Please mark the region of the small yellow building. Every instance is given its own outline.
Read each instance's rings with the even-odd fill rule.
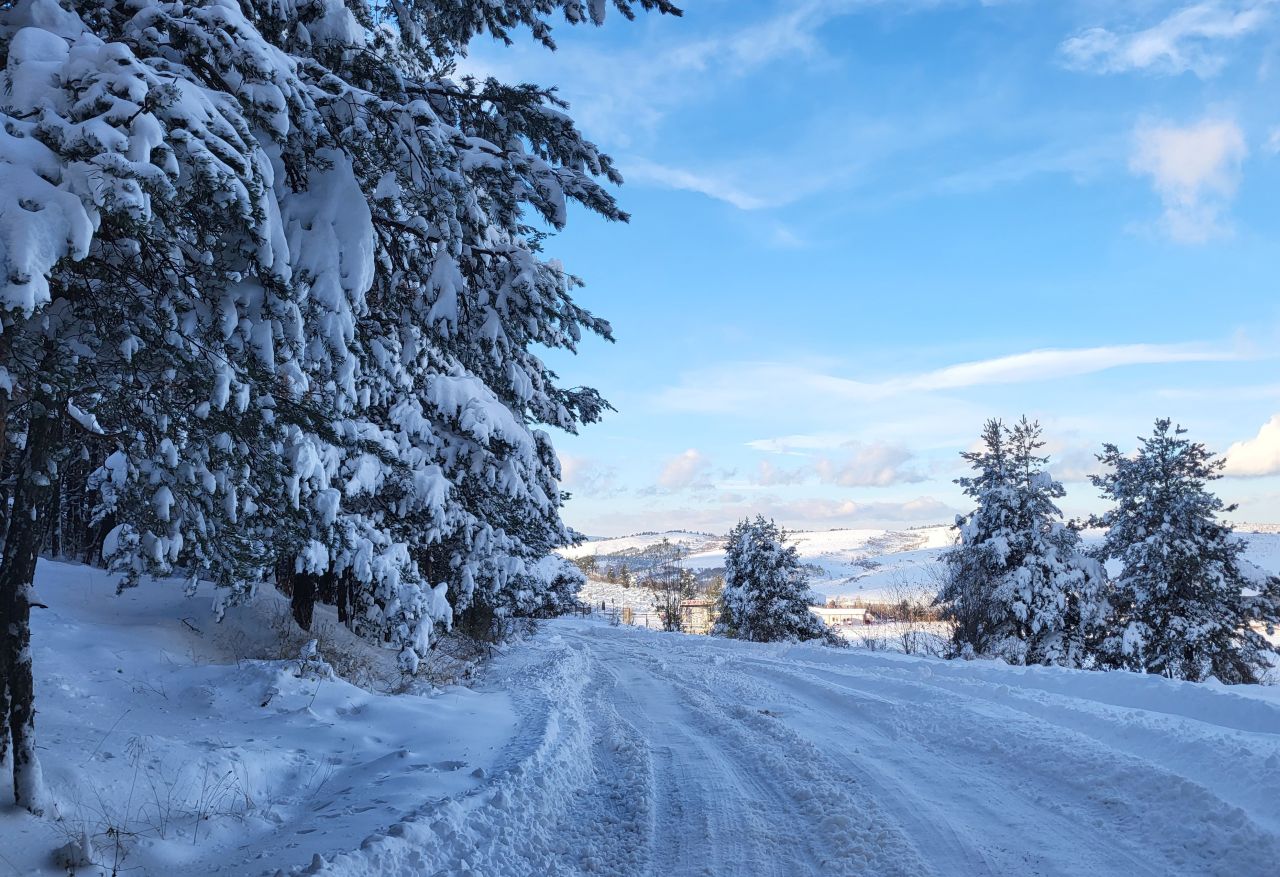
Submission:
[[[714,601],[706,599],[688,599],[681,602],[680,607],[681,628],[682,632],[705,635],[710,633],[715,620],[713,616],[715,606]]]

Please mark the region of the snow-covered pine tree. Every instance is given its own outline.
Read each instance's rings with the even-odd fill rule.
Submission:
[[[745,519],[737,524],[726,537],[725,582],[720,603],[720,613],[714,631],[718,635],[760,642],[822,639],[834,645],[845,643],[810,610],[813,600],[807,576],[794,545],[786,545],[786,533],[773,521],[758,515],[755,520]]]
[[[313,32],[313,21],[337,22],[346,10],[337,0],[320,0],[295,7],[261,6],[283,48],[297,55],[302,76],[323,84],[314,98],[342,160],[332,170],[364,197],[370,234],[331,233],[329,227],[352,219],[346,207],[312,210],[297,224],[300,247],[321,227],[311,278],[349,276],[321,265],[372,262],[369,284],[342,291],[361,320],[345,346],[351,361],[338,368],[319,356],[313,385],[331,386],[330,371],[351,377],[334,398],[348,442],[324,443],[325,475],[300,484],[300,500],[339,483],[343,495],[326,544],[316,545],[295,560],[298,568],[348,580],[356,627],[421,652],[433,624],[463,612],[473,632],[511,613],[545,614],[573,599],[565,585],[578,579],[544,561],[549,551],[572,538],[560,519],[559,465],[544,424],[572,432],[608,408],[594,389],[561,387],[534,351],[536,347],[575,348],[584,332],[610,337],[609,325],[577,306],[569,294],[578,281],[540,254],[541,233],[531,220],[559,230],[572,201],[615,221],[626,218],[597,177],[620,182],[610,160],[582,137],[552,92],[531,86],[455,80],[446,75],[468,42],[485,32],[504,40],[515,26],[528,26],[539,40],[551,45],[546,17],[559,8],[569,22],[603,21],[605,2],[400,3],[352,5],[359,25]],[[664,0],[620,1],[613,4],[629,17],[634,7],[676,13]],[[371,555],[394,559],[386,575],[368,575]],[[303,207],[317,202],[308,183],[295,199]]]
[[[280,132],[225,92],[228,81],[263,99],[273,93],[283,109],[297,94],[250,31],[231,26],[214,40],[216,27],[236,24],[231,7],[179,10],[179,19],[217,44],[199,58],[201,74],[184,65],[181,47],[169,39],[163,52],[148,52],[141,38],[156,39],[173,7],[124,8],[108,3],[86,8],[84,18],[50,0],[24,0],[0,10],[0,36],[5,60],[0,149],[0,317],[3,333],[5,474],[15,487],[0,563],[1,677],[7,685],[3,740],[12,741],[15,797],[30,810],[40,808],[39,769],[35,759],[28,615],[35,558],[48,530],[53,483],[72,453],[105,457],[110,510],[118,521],[108,539],[131,573],[182,564],[233,585],[258,579],[260,544],[251,521],[259,507],[254,498],[276,492],[270,388],[285,385],[279,368],[294,352],[300,336],[270,201],[270,167],[262,160],[253,129]]]
[[[581,136],[549,90],[450,79],[454,60],[472,39],[486,33],[503,40],[521,26],[551,47],[549,16],[559,10],[569,23],[603,21],[605,0],[188,2],[58,4],[55,0],[19,0],[0,9],[0,55],[5,61],[0,137],[0,396],[5,426],[0,456],[13,487],[0,572],[0,667],[18,802],[38,810],[28,619],[35,556],[47,533],[50,489],[64,460],[95,461],[105,553],[127,577],[178,569],[219,582],[224,599],[248,595],[265,570],[282,564],[339,582],[349,625],[371,638],[402,647],[410,665],[457,609],[483,604],[492,612],[548,611],[569,599],[575,578],[544,558],[570,535],[559,518],[558,463],[542,423],[569,430],[598,418],[606,405],[593,390],[562,388],[533,352],[535,345],[572,348],[584,332],[608,335],[608,326],[572,303],[573,278],[539,254],[540,233],[528,216],[559,229],[571,200],[613,219],[625,218],[596,178],[619,181],[609,161]],[[636,8],[679,14],[666,0],[613,0],[628,18]]]
[[[1039,424],[1022,417],[1011,429],[993,418],[983,426],[982,449],[962,454],[976,472],[956,481],[976,503],[975,510],[956,521],[961,541],[942,555],[948,575],[937,601],[952,624],[954,653],[998,656],[1012,663],[1082,666],[1088,662],[1088,649],[1107,611],[1102,598],[1103,577],[1100,565],[1081,553],[1078,532],[1065,524],[1054,501],[1064,495],[1063,487],[1045,469],[1049,459],[1039,452],[1044,445]]]
[[[1197,681],[1213,676],[1227,684],[1256,682],[1266,667],[1272,647],[1250,622],[1257,622],[1272,630],[1280,619],[1275,580],[1252,583],[1241,570],[1240,557],[1246,546],[1218,516],[1234,510],[1209,490],[1209,483],[1220,477],[1224,463],[1168,419],[1158,419],[1150,436],[1141,439],[1135,455],[1126,455],[1109,443],[1098,458],[1108,469],[1091,480],[1115,506],[1090,522],[1108,530],[1098,557],[1120,565],[1112,586],[1115,615],[1102,649],[1104,660],[1119,668]],[[1260,598],[1244,594],[1259,588],[1265,592]]]

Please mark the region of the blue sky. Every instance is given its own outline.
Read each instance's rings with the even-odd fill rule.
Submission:
[[[1158,415],[1172,417],[1229,460],[1219,493],[1240,505],[1237,521],[1280,521],[1280,62],[1280,0],[984,0],[758,0],[687,0],[684,19],[612,16],[603,28],[557,28],[554,55],[530,43],[476,46],[466,69],[558,86],[588,135],[614,156],[628,182],[618,193],[633,222],[608,225],[578,210],[547,249],[587,282],[579,301],[614,322],[618,342],[586,342],[578,356],[549,358],[567,383],[596,385],[619,410],[578,437],[558,436],[572,525],[592,535],[684,527],[721,531],[746,514],[763,513],[794,529],[943,522],[966,505],[952,481],[986,417],[1036,416],[1043,423],[1071,515],[1099,507],[1086,477],[1102,440],[1130,448]]]

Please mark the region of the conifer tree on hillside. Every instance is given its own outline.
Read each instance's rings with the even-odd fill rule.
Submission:
[[[1024,417],[1010,428],[994,418],[984,425],[981,450],[963,453],[976,473],[956,480],[977,505],[969,515],[956,519],[961,541],[943,555],[948,577],[936,600],[954,625],[953,646],[954,653],[998,656],[1012,663],[1082,666],[1089,662],[1088,650],[1105,620],[1104,577],[1100,565],[1081,553],[1078,533],[1064,522],[1055,501],[1064,495],[1064,489],[1045,469],[1049,459],[1039,452],[1044,445],[1039,424]]]
[[[758,515],[755,520],[743,519],[727,535],[724,584],[720,600],[720,613],[714,630],[716,634],[757,642],[823,639],[833,644],[844,644],[811,610],[813,595],[795,546],[786,544],[786,533],[773,521]]]
[[[1240,566],[1245,545],[1218,516],[1234,510],[1208,489],[1210,482],[1220,477],[1224,463],[1168,419],[1160,419],[1132,456],[1107,443],[1098,458],[1109,470],[1091,480],[1115,506],[1090,522],[1107,530],[1099,558],[1120,565],[1113,584],[1114,619],[1101,651],[1110,666],[1196,681],[1212,676],[1227,684],[1259,681],[1272,648],[1251,623],[1256,622],[1271,632],[1280,620],[1280,584],[1273,578],[1263,582],[1250,581]]]
[[[2,482],[10,487],[0,568],[0,747],[11,753],[18,804],[40,809],[29,641],[30,586],[68,460],[88,471],[104,553],[129,584],[145,573],[181,573],[221,584],[219,603],[247,596],[272,569],[324,578],[353,630],[400,650],[409,668],[459,613],[486,619],[550,611],[571,599],[575,577],[545,556],[572,536],[560,518],[559,469],[545,425],[573,432],[608,407],[593,389],[563,387],[534,352],[540,347],[574,349],[584,333],[609,336],[609,325],[572,301],[576,279],[541,252],[542,228],[561,229],[571,201],[612,220],[626,219],[603,184],[621,181],[610,160],[584,138],[550,89],[453,78],[454,61],[477,36],[507,40],[520,28],[552,48],[550,16],[600,24],[604,0],[177,2],[18,0],[0,7],[0,413]],[[612,0],[627,18],[638,9],[679,14],[667,0]]]

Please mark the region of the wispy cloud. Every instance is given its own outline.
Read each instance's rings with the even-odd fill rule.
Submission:
[[[754,210],[777,205],[776,201],[745,191],[727,180],[689,170],[671,167],[640,158],[624,160],[623,169],[628,181],[649,183],[668,188],[698,193],[722,201],[742,210]]]
[[[1060,431],[1056,429],[1048,436],[1044,452],[1050,458],[1048,469],[1057,480],[1069,483],[1087,482],[1090,476],[1102,473],[1103,468],[1096,456],[1101,445],[1084,441],[1069,430]]]
[[[987,385],[1048,381],[1094,373],[1126,366],[1179,363],[1232,361],[1247,358],[1240,349],[1194,344],[1130,344],[1087,348],[1039,350],[958,364],[920,373],[902,375],[871,382],[848,378],[803,364],[783,362],[741,362],[722,365],[684,377],[680,383],[661,392],[656,399],[660,406],[669,410],[731,412],[775,403],[778,398],[819,398],[831,403],[879,400],[910,393],[927,393]]]
[[[835,449],[852,441],[848,436],[835,433],[821,433],[817,434],[799,434],[747,441],[747,446],[757,450],[778,454],[800,456],[809,456],[811,451]]]
[[[1072,69],[1098,73],[1114,73],[1138,70],[1156,73],[1175,74],[1190,71],[1203,78],[1216,75],[1227,62],[1230,53],[1222,44],[1238,40],[1262,27],[1271,16],[1275,0],[1247,0],[1243,2],[1225,2],[1208,0],[1183,7],[1152,26],[1142,29],[1109,29],[1105,27],[1089,28],[1066,40],[1060,48],[1064,62]]]
[[[630,145],[652,132],[672,109],[695,100],[709,90],[740,79],[775,62],[792,57],[811,58],[822,50],[817,34],[829,21],[868,6],[882,5],[874,0],[808,0],[798,3],[785,3],[772,15],[735,27],[718,28],[709,35],[665,43],[656,49],[652,44],[621,52],[617,49],[603,50],[567,39],[556,54],[531,45],[490,53],[481,42],[460,65],[459,74],[561,82],[579,120],[588,131],[614,148]]]
[[[942,390],[989,384],[1020,383],[1051,380],[1093,373],[1133,365],[1236,360],[1242,358],[1238,351],[1193,344],[1130,344],[1076,349],[1046,349],[959,364],[901,380],[898,385],[901,389],[928,390]]]
[[[863,442],[852,440],[829,441],[826,435],[793,436],[747,442],[749,447],[774,453],[807,458],[802,466],[781,467],[767,459],[759,462],[754,486],[769,486],[795,485],[815,480],[824,484],[846,487],[883,487],[925,481],[927,476],[911,465],[916,457],[904,444],[889,442]],[[797,448],[822,449],[829,453],[811,453]]]
[[[778,466],[769,460],[761,460],[758,465],[755,484],[768,487],[775,486],[795,485],[803,483],[811,478],[811,473],[808,469],[796,468],[787,468]]]
[[[1123,128],[1101,122],[1096,112],[1066,116],[1056,108],[1033,110],[1014,104],[1019,89],[1003,85],[973,91],[957,85],[905,94],[904,102],[891,108],[839,85],[853,63],[835,38],[836,22],[857,15],[895,17],[946,7],[999,5],[977,0],[774,0],[764,8],[748,4],[712,31],[690,38],[681,36],[695,21],[683,20],[680,28],[656,27],[639,45],[603,47],[596,41],[565,38],[558,53],[520,46],[496,54],[478,46],[476,58],[463,60],[467,72],[561,84],[585,133],[614,153],[627,182],[697,193],[751,213],[817,200],[837,191],[857,194],[849,203],[862,207],[939,196],[964,196],[1045,176],[1090,180],[1114,170],[1125,149]],[[802,88],[826,65],[832,70],[833,91],[826,110],[803,119],[776,119],[784,138],[759,130],[749,118],[723,118],[722,143],[713,152],[686,148],[692,139],[672,124],[696,105],[714,113],[720,101],[733,104],[742,99],[739,89],[774,73]],[[791,227],[775,226],[759,235],[768,246],[788,249],[810,244]],[[1002,82],[1013,72],[1000,69]]]
[[[578,528],[593,535],[625,534],[652,528],[655,520],[661,520],[663,528],[680,528],[723,533],[740,520],[760,514],[772,518],[789,530],[860,526],[889,527],[927,523],[949,523],[959,510],[930,496],[901,501],[860,502],[851,500],[816,498],[784,500],[768,495],[744,496],[725,493],[712,503],[664,510],[621,508],[594,516],[591,525]]]
[[[1225,455],[1226,464],[1224,472],[1229,475],[1248,477],[1254,477],[1280,474],[1280,413],[1264,424],[1253,438],[1234,443],[1228,449]]]
[[[1224,234],[1229,230],[1225,214],[1239,186],[1242,163],[1248,152],[1242,128],[1233,120],[1210,118],[1185,126],[1164,122],[1146,122],[1137,127],[1130,167],[1135,174],[1149,177],[1163,204],[1162,228],[1171,238],[1181,243],[1201,243]]]

